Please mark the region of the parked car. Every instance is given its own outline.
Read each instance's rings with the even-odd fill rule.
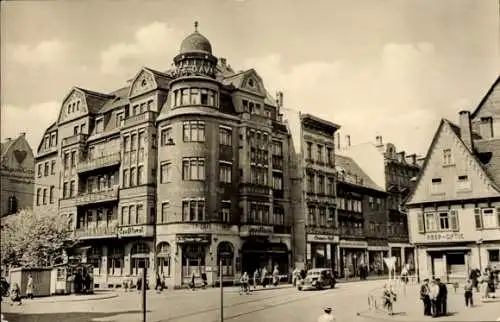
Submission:
[[[301,280],[298,284],[297,289],[300,291],[311,288],[320,290],[327,288],[335,288],[336,281],[332,270],[327,268],[314,268],[316,269],[311,269],[307,271],[306,277]]]

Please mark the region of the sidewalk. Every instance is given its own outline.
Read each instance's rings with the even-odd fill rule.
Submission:
[[[74,294],[68,295],[58,295],[43,297],[36,297],[33,299],[23,299],[23,302],[42,303],[61,303],[85,301],[101,300],[114,298],[119,296],[118,292],[106,291],[98,291],[93,294],[85,295],[78,295]],[[7,298],[2,298],[2,303],[7,303],[11,300]]]
[[[437,318],[440,321],[496,321],[500,316],[500,292],[497,290],[495,299],[490,299],[483,302],[479,293],[474,293],[474,307],[470,308],[465,308],[463,289],[458,289],[456,294],[452,287],[448,286],[448,315]],[[380,296],[376,299],[378,308],[371,311],[367,309],[359,313],[359,316],[365,318],[369,321],[375,320],[398,321],[420,321],[428,319],[423,314],[423,305],[420,299],[418,284],[411,286],[407,286],[406,295],[404,295],[402,287],[397,289],[398,298],[394,306],[394,315],[390,316],[382,307]]]

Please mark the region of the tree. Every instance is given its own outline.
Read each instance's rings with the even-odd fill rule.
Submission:
[[[63,251],[69,247],[74,243],[74,238],[68,226],[68,218],[55,213],[41,212],[34,212],[31,210],[21,210],[19,213],[3,218],[5,220],[1,229],[1,261],[3,265],[18,266],[43,267],[50,266],[60,261]]]

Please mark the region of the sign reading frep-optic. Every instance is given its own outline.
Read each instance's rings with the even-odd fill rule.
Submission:
[[[464,235],[463,233],[451,232],[444,232],[442,233],[427,233],[425,236],[427,241],[457,241],[464,240]]]
[[[146,232],[146,229],[144,225],[139,226],[119,227],[118,232],[118,236],[121,237],[143,236],[144,236]]]

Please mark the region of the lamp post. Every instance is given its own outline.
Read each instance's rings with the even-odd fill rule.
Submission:
[[[480,272],[482,272],[482,266],[481,249],[481,244],[483,243],[483,239],[481,238],[476,242],[478,246],[478,252],[479,268]]]

